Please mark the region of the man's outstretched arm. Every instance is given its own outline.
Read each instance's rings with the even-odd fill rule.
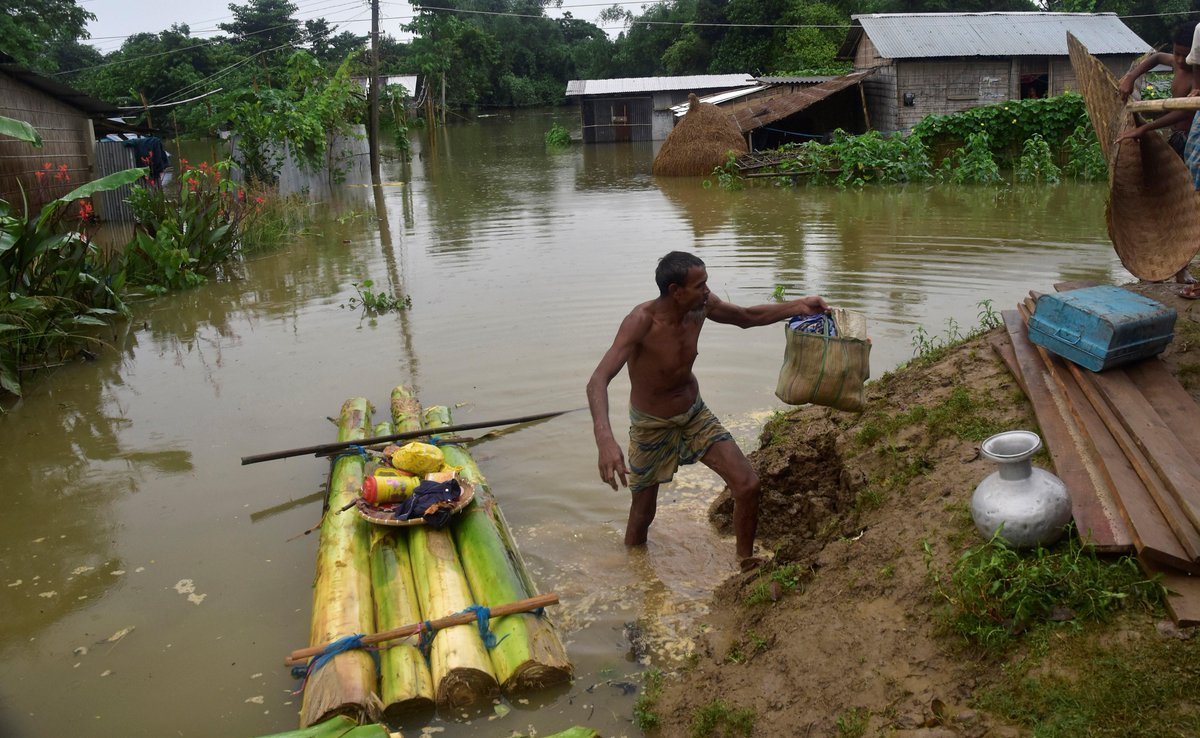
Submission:
[[[747,307],[743,307],[722,300],[710,294],[706,316],[716,322],[734,325],[743,328],[768,325],[796,315],[810,315],[829,311],[830,307],[822,297],[815,295],[780,303],[773,303]]]

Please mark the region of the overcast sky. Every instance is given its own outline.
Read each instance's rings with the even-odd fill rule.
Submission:
[[[125,37],[142,32],[158,33],[177,23],[187,24],[195,37],[206,37],[221,33],[216,24],[232,20],[228,0],[76,0],[79,5],[96,15],[96,20],[88,24],[91,40],[85,41],[105,53],[119,48]],[[298,9],[294,16],[302,21],[319,17],[338,27],[336,32],[348,31],[365,36],[370,32],[370,4],[368,0],[291,0]],[[400,30],[400,25],[412,20],[412,5],[401,0],[380,0],[381,31],[399,39],[408,39]],[[610,4],[595,0],[564,0],[563,10],[570,10],[575,17],[595,22],[598,12]],[[546,14],[553,18],[561,17],[562,11],[548,7]],[[635,13],[640,11],[637,5],[628,5]],[[236,4],[247,5],[245,1]]]

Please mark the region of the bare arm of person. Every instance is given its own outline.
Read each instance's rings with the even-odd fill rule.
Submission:
[[[1174,60],[1171,54],[1163,52],[1149,53],[1139,61],[1137,65],[1121,78],[1118,87],[1122,100],[1128,99],[1132,93],[1136,80],[1150,70],[1159,65],[1174,66]]]
[[[628,472],[622,450],[614,438],[609,417],[608,386],[629,360],[634,350],[648,332],[652,324],[652,316],[642,305],[632,311],[623,321],[612,344],[600,361],[587,383],[587,395],[599,457],[598,466],[601,479],[616,491],[618,476],[622,486],[628,486],[627,479]]]
[[[743,328],[767,325],[797,315],[810,315],[818,313],[829,312],[830,308],[822,297],[815,295],[780,303],[774,303],[745,307],[726,302],[710,294],[708,300],[707,317],[715,322],[734,325]]]
[[[1170,126],[1177,122],[1183,121],[1193,116],[1195,111],[1177,110],[1168,112],[1154,120],[1133,128],[1126,129],[1116,138],[1117,142],[1139,138],[1149,131]],[[1196,94],[1194,89],[1192,94]]]

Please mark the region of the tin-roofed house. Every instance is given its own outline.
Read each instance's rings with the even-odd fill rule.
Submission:
[[[597,143],[664,140],[674,127],[675,117],[671,107],[687,101],[689,93],[701,95],[756,85],[754,79],[745,74],[725,74],[611,79],[601,80],[572,80],[567,84],[566,97],[577,99],[580,105],[583,143]]]
[[[874,70],[874,74],[863,82],[871,126],[882,131],[907,131],[928,114],[946,114],[997,102],[1055,95],[1078,87],[1068,56],[1066,34],[1072,33],[1119,78],[1150,47],[1113,13],[1082,14],[1070,13],[998,12],[994,13],[921,13],[852,15],[852,24],[838,56],[853,61],[855,70]]]

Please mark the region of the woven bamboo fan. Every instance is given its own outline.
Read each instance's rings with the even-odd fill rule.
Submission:
[[[1135,124],[1132,114],[1120,98],[1116,81],[1111,72],[1068,32],[1069,54],[1089,115],[1108,165],[1110,189],[1106,212],[1109,235],[1122,264],[1136,277],[1149,281],[1165,280],[1187,266],[1200,248],[1200,202],[1187,167],[1162,136],[1157,134],[1142,136],[1139,140],[1116,143],[1116,138],[1122,130]]]

